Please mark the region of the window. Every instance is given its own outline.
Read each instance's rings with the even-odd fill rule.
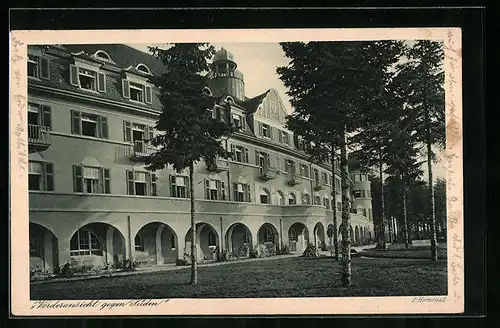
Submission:
[[[314,205],[321,205],[321,197],[319,196],[315,196],[314,201]]]
[[[241,202],[251,202],[250,190],[250,186],[247,184],[238,183],[234,183],[234,201]]]
[[[316,184],[319,184],[319,173],[317,169],[314,169],[314,180]]]
[[[270,202],[270,194],[268,190],[264,188],[260,190],[260,203],[263,204],[269,204]]]
[[[295,229],[292,227],[291,229],[290,227],[289,234],[289,240],[292,242],[296,242],[298,241],[298,237]]]
[[[330,200],[327,198],[323,198],[323,205],[326,209],[330,209]]]
[[[152,196],[157,196],[156,174],[150,172],[131,170],[126,170],[127,186],[127,194],[131,195]]]
[[[243,163],[249,163],[248,149],[242,146],[231,145],[232,160]]]
[[[323,183],[328,184],[328,174],[325,172],[321,172],[321,179]]]
[[[294,136],[294,141],[295,147],[296,149],[301,151],[305,150],[305,143],[301,136]]]
[[[30,257],[35,257],[40,256],[40,252],[37,241],[38,240],[33,237],[30,237],[29,240],[29,247]]]
[[[144,251],[144,245],[142,233],[138,232],[135,238],[135,250],[138,251]]]
[[[52,163],[42,162],[29,161],[28,178],[28,190],[42,191],[54,191],[54,169]]]
[[[150,70],[146,65],[142,64],[138,64],[136,67],[136,69],[142,72],[149,74],[151,74],[151,71]]]
[[[261,152],[257,150],[255,151],[256,157],[256,166],[257,164],[260,168],[260,174],[265,174],[265,173],[270,166],[270,155],[267,153]]]
[[[285,205],[285,199],[283,193],[281,191],[277,191],[278,196],[279,200],[279,202],[278,200],[279,205]]]
[[[108,169],[96,167],[91,167],[80,165],[73,165],[73,176],[74,192],[93,193],[99,193],[110,194],[110,170]]]
[[[336,178],[335,177],[335,182],[336,194],[341,194],[341,183],[340,179]]]
[[[124,137],[124,141],[127,142],[133,143],[135,152],[146,153],[148,146],[148,140],[153,139],[154,135],[154,128],[150,126],[144,124],[140,124],[127,121],[124,121],[123,124]]]
[[[332,238],[333,236],[333,229],[330,225],[327,230],[327,234],[328,238]]]
[[[108,125],[108,121],[106,117],[93,114],[80,112],[71,110],[72,132],[74,134],[95,137],[99,138],[108,139],[109,138]]]
[[[30,103],[28,105],[28,113],[27,117],[28,123],[28,139],[40,139],[41,137],[42,130],[52,130],[51,121],[51,108],[48,106]]]
[[[339,212],[342,208],[342,202],[338,201],[337,204],[337,209]]]
[[[302,199],[302,203],[305,204],[311,204],[311,199],[309,194],[304,193]]]
[[[309,169],[307,165],[303,164],[301,164],[300,167],[300,172],[301,176],[308,178],[309,178]]]
[[[274,236],[273,232],[270,227],[265,227],[264,234],[264,242],[271,243],[275,242],[274,241]]]
[[[170,175],[170,183],[171,197],[184,198],[188,198],[188,192],[189,178],[185,176],[174,175]]]
[[[285,144],[289,145],[290,141],[289,134],[285,131],[280,130],[279,133],[279,142]]]
[[[232,114],[232,120],[233,122],[236,127],[241,129],[244,130],[246,129],[246,123],[245,118],[237,114]]]
[[[295,162],[294,162],[290,160],[285,160],[285,172],[287,172],[289,174],[295,174],[296,171],[295,166]]]
[[[363,208],[362,210],[363,214],[363,216],[365,216],[366,218],[367,214],[367,209]]]
[[[245,245],[246,244],[250,243],[250,235],[248,230],[246,229],[245,229],[242,237],[242,241]]]
[[[136,82],[132,82],[126,79],[122,79],[122,89],[123,97],[130,100],[143,103],[150,104],[152,103],[152,88],[150,85],[142,84]]]
[[[216,236],[215,234],[211,229],[208,233],[208,246],[211,247],[216,247]]]
[[[335,159],[334,162],[334,168],[335,170],[339,170],[340,168],[340,163],[338,159]]]
[[[106,75],[102,72],[98,72],[98,69],[94,70],[86,69],[74,65],[70,65],[70,84],[86,90],[102,92],[105,93],[106,91]]]
[[[361,174],[354,174],[354,182],[360,182],[365,181],[367,180],[365,176]]]
[[[365,198],[365,190],[354,190],[353,193],[354,197],[357,198]]]
[[[259,135],[264,136],[262,137],[272,138],[272,128],[267,124],[261,123],[263,122],[258,122],[259,131]]]
[[[295,205],[297,204],[296,197],[294,193],[290,193],[288,199],[288,204],[291,205]]]
[[[28,55],[28,62],[27,73],[28,77],[45,79],[49,79],[50,77],[50,67],[48,59],[33,55]]]
[[[226,191],[225,184],[223,181],[215,180],[205,179],[205,199],[212,200],[226,200]]]
[[[97,50],[99,51],[96,51],[94,55],[99,58],[107,61],[112,61],[110,56],[109,55],[109,54],[102,50]]]
[[[97,255],[102,256],[102,250],[101,243],[97,237],[94,233],[88,230],[80,229],[75,233],[71,239],[70,244],[70,256],[93,255]]]

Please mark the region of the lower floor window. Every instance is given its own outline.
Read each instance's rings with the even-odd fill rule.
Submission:
[[[37,241],[35,238],[31,237],[30,239],[29,237],[29,246],[30,256],[39,256],[39,250]]]
[[[78,230],[73,236],[70,242],[70,256],[93,255],[97,255],[102,256],[102,250],[101,243],[95,234],[89,230]]]

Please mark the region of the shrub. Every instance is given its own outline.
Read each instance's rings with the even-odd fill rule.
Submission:
[[[65,278],[69,278],[74,276],[75,272],[74,267],[73,269],[70,263],[65,263],[64,265],[59,268],[58,267],[57,273],[58,271],[57,277]]]
[[[137,263],[136,261],[132,261],[129,259],[125,259],[125,260],[117,262],[117,263],[113,265],[113,267],[114,269],[126,272],[135,271],[137,267]]]
[[[250,256],[250,252],[251,248],[246,244],[242,244],[239,248],[237,252],[237,257],[248,257]]]
[[[262,244],[257,244],[254,250],[255,252],[255,254],[254,254],[256,258],[261,258],[269,256],[269,253],[268,248],[266,245]]]
[[[281,248],[277,250],[277,255],[285,255],[290,254],[290,250],[288,245],[282,245],[282,247]]]
[[[186,261],[188,260],[182,259],[176,259],[176,262],[175,262],[177,266],[185,266],[190,265],[190,262]]]
[[[316,247],[311,243],[310,242],[304,251],[302,255],[304,257],[317,257],[318,255],[318,251]]]

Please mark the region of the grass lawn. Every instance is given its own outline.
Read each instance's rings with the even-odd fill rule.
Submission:
[[[438,261],[373,258],[354,258],[352,262],[353,285],[348,289],[340,287],[341,264],[328,257],[312,258],[301,258],[297,257],[255,262],[237,263],[222,266],[202,267],[198,269],[198,284],[194,286],[188,285],[191,270],[187,269],[103,278],[90,280],[36,284],[31,284],[31,300],[72,299],[123,299],[176,298],[241,298],[264,297],[323,297],[346,296],[393,296],[416,295],[445,295],[447,291],[447,269],[445,261]]]
[[[390,244],[387,248],[386,252],[372,248],[373,249],[366,249],[359,252],[361,256],[392,258],[415,259],[431,259],[431,246],[419,246],[409,245],[409,249],[405,248],[405,244]],[[439,244],[438,247],[438,259],[447,259],[447,251],[446,244]]]

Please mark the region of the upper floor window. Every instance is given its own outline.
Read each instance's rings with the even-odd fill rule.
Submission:
[[[251,202],[250,189],[250,185],[241,183],[234,183],[234,201],[241,202]]]
[[[52,163],[43,162],[29,161],[28,176],[28,190],[42,191],[54,191],[54,169]]]
[[[336,193],[339,194],[341,193],[341,180],[337,178],[335,178],[335,183]]]
[[[74,85],[86,90],[97,91],[102,92],[106,92],[106,75],[103,73],[98,71],[80,67],[74,65],[70,65],[70,84]]]
[[[99,167],[93,167],[85,166],[80,164],[78,165],[73,165],[73,178],[74,192],[93,193],[99,193],[110,194],[110,170],[105,168]]]
[[[246,128],[246,122],[244,117],[240,115],[236,114],[232,114],[232,120],[235,126],[240,129],[245,130]]]
[[[278,204],[281,205],[285,205],[285,200],[284,196],[282,192],[278,190],[277,192],[278,196]]]
[[[226,191],[225,184],[223,181],[217,180],[205,179],[205,199],[212,200],[226,200]]]
[[[108,121],[106,117],[94,114],[87,113],[71,110],[72,133],[82,135],[100,138],[108,139],[109,135],[108,130]]]
[[[259,135],[264,136],[262,137],[272,138],[272,127],[267,124],[261,123],[263,122],[258,122],[259,131]]]
[[[262,188],[260,192],[260,203],[263,204],[270,204],[270,193],[268,189],[264,188]]]
[[[321,205],[321,200],[320,196],[315,196],[314,199],[314,205]]]
[[[171,197],[184,198],[188,198],[189,190],[188,188],[189,184],[189,179],[187,176],[171,175],[170,178],[170,183]]]
[[[270,155],[267,153],[265,153],[257,150],[255,151],[256,157],[256,166],[257,164],[260,168],[261,169],[261,173],[263,173],[263,170],[268,169],[266,168],[270,167]]]
[[[127,186],[127,194],[132,195],[153,196],[157,196],[156,174],[150,172],[130,170],[126,170]]]
[[[28,105],[28,126],[42,126],[50,130],[52,128],[51,123],[51,108],[48,106],[35,104],[30,102]],[[36,137],[29,134],[36,132],[32,130],[34,129],[29,129],[28,133],[28,137],[31,138]]]
[[[48,59],[33,55],[28,55],[28,62],[27,73],[28,77],[45,79],[49,79],[50,77],[50,65]]]
[[[112,60],[109,54],[106,52],[102,50],[98,50],[94,55],[97,57],[106,61],[112,61]]]
[[[138,64],[136,67],[136,69],[147,74],[151,74],[151,72],[149,68],[144,64]]]
[[[316,169],[314,169],[314,180],[316,183],[317,185],[319,182],[319,171]]]
[[[153,139],[154,135],[154,131],[153,127],[138,123],[134,123],[129,121],[123,121],[124,141],[126,142],[130,142],[134,144],[134,150],[138,152],[146,152],[147,145],[147,141]]]
[[[231,146],[232,160],[243,163],[249,163],[249,160],[248,149],[242,146],[232,145]]]
[[[323,183],[328,184],[328,174],[325,172],[321,172],[321,179]]]
[[[295,162],[291,160],[286,159],[285,162],[285,172],[287,172],[289,174],[294,174],[296,173],[296,169]]]
[[[150,85],[138,83],[139,82],[133,82],[126,79],[122,79],[122,85],[123,97],[134,101],[148,104],[152,104],[152,89]]]
[[[365,190],[354,190],[353,193],[355,198],[364,198],[366,197],[366,193]]]
[[[354,182],[360,182],[367,181],[367,179],[365,175],[361,174],[354,174]]]
[[[327,198],[323,198],[323,205],[326,209],[330,209],[330,200]]]
[[[302,202],[304,204],[310,205],[311,203],[311,199],[309,194],[303,193]]]
[[[287,131],[279,131],[279,142],[285,144],[289,145],[290,141],[289,133],[285,132]]]
[[[296,205],[297,203],[296,195],[294,193],[290,193],[288,196],[288,204],[291,205]]]
[[[309,169],[307,165],[303,164],[301,164],[300,167],[300,172],[301,176],[308,178],[309,178]]]

